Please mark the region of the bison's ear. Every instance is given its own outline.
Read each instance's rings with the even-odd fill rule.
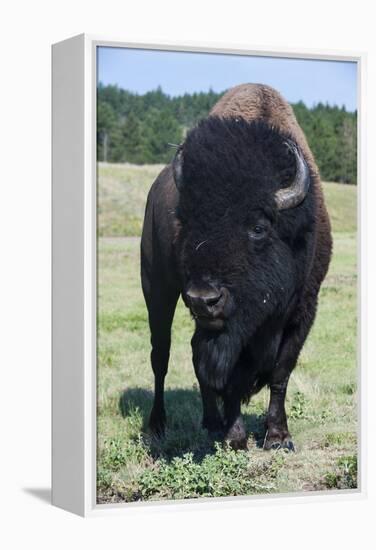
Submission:
[[[295,158],[296,170],[294,180],[289,187],[278,190],[275,195],[275,201],[279,210],[283,210],[296,207],[304,200],[309,190],[310,182],[309,170],[306,162],[298,146],[291,140],[286,140],[286,145]]]
[[[173,161],[172,164],[173,175],[176,186],[178,190],[181,190],[183,183],[183,151],[182,146],[180,146],[177,151]]]

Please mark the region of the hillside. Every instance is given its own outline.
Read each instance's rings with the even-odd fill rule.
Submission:
[[[145,165],[141,166],[128,164],[118,164],[98,163],[98,170],[99,181],[98,190],[98,236],[137,236],[141,234],[144,211],[148,192],[154,180],[165,165]],[[356,210],[357,190],[356,186],[333,183],[323,183],[327,205],[332,223],[332,231],[337,232],[352,232],[356,230]]]

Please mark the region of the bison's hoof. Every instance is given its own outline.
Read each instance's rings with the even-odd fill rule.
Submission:
[[[282,449],[286,450],[290,452],[294,452],[295,448],[294,444],[289,435],[280,437],[276,435],[269,437],[267,432],[264,442],[263,447],[264,450],[277,450]]]
[[[165,433],[165,428],[166,420],[164,412],[162,413],[156,413],[153,409],[152,411],[149,420],[149,428],[152,434],[157,437],[163,437]]]
[[[237,450],[247,450],[247,438],[243,422],[241,418],[238,418],[236,421],[226,433],[225,441],[230,445],[232,449]]]
[[[241,450],[247,450],[248,446],[247,442],[247,438],[246,437],[242,439],[231,439],[233,440],[226,439],[226,441],[230,446],[232,449],[236,451]]]

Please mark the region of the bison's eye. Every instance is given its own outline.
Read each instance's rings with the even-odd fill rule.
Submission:
[[[265,225],[261,224],[257,224],[253,226],[252,226],[248,232],[249,237],[252,239],[260,239],[264,238],[267,234],[267,228]]]

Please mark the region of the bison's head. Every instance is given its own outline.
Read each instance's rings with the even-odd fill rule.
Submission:
[[[180,227],[176,242],[183,286],[183,297],[197,323],[196,340],[206,366],[211,362],[224,371],[228,372],[249,340],[269,318],[283,318],[304,276],[309,236],[312,232],[313,217],[309,189],[310,174],[299,148],[291,139],[263,123],[249,123],[242,119],[224,119],[209,117],[188,133],[186,140],[177,152],[173,165],[174,178],[179,191],[177,214]]]

